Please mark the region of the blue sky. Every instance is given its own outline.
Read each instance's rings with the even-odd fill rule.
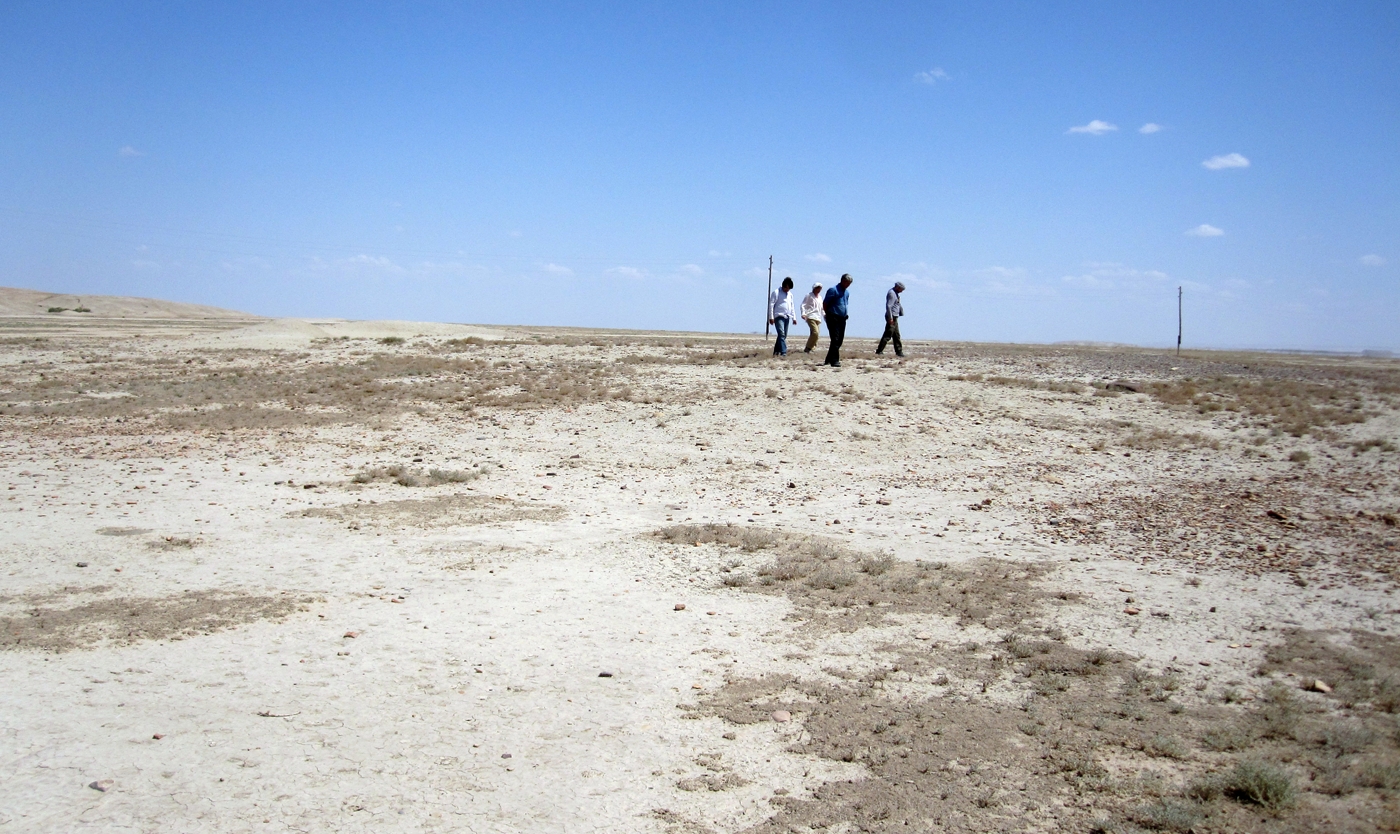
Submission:
[[[1005,341],[1101,340],[1163,346],[1175,340],[1177,286],[1185,286],[1187,346],[1400,350],[1400,2],[715,4],[193,3],[4,3],[0,17],[0,284],[60,291],[154,296],[281,315],[735,331],[762,329],[768,256],[801,287],[853,273],[853,334],[878,333],[884,292],[897,277],[906,282],[904,331],[911,337]]]

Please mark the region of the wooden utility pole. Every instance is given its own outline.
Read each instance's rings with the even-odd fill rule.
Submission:
[[[1179,358],[1181,348],[1182,338],[1182,287],[1178,286],[1178,333],[1176,354]]]
[[[771,300],[772,292],[772,278],[773,256],[770,255],[768,270],[768,294],[765,298],[765,338],[769,335],[768,306]]]

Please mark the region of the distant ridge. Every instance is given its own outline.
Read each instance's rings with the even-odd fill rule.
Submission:
[[[226,320],[265,320],[262,316],[210,306],[134,297],[95,295],[62,294],[19,288],[0,287],[0,317],[120,318],[139,319],[203,319]],[[63,308],[62,312],[48,312],[53,308]],[[75,312],[75,308],[82,308],[86,312]]]

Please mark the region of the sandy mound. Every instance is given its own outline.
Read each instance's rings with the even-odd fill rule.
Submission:
[[[55,316],[79,318],[227,319],[256,319],[261,317],[241,312],[208,306],[134,297],[60,294],[20,288],[0,287],[0,316]],[[63,312],[48,312],[54,308],[63,308]],[[79,308],[88,312],[76,312]]]

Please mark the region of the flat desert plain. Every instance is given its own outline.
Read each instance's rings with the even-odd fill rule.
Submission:
[[[1384,358],[914,342],[901,360],[852,339],[840,370],[821,367],[821,352],[775,359],[761,337],[360,322],[109,314],[20,312],[0,321],[0,548],[0,832],[144,831],[779,832],[1400,831],[1400,490],[1400,363]]]

